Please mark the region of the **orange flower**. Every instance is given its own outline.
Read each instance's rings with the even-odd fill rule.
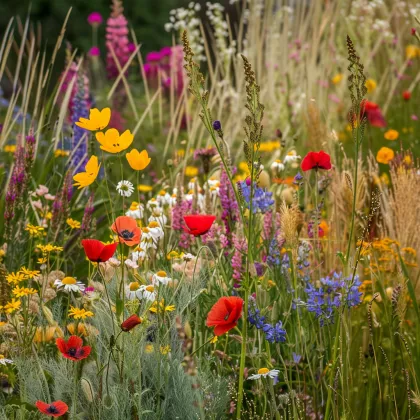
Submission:
[[[140,241],[141,233],[141,229],[137,225],[136,220],[128,216],[121,216],[116,219],[111,228],[118,236],[120,243],[124,243],[130,246],[137,245]]]
[[[395,155],[393,150],[389,148],[385,147],[382,147],[378,152],[376,158],[376,159],[378,163],[387,164],[393,159]]]

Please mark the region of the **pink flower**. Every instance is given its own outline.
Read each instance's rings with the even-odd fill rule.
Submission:
[[[38,188],[36,189],[36,193],[38,196],[42,196],[48,193],[49,191],[48,187],[45,186],[40,184]]]
[[[93,12],[88,16],[87,20],[90,25],[95,26],[99,26],[103,21],[102,15],[98,12]]]
[[[93,46],[89,51],[89,55],[92,57],[100,56],[100,51],[99,47],[95,46]]]

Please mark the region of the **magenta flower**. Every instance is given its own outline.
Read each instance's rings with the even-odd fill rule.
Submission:
[[[92,12],[88,17],[87,19],[88,23],[92,26],[99,26],[103,21],[102,15],[98,12]]]
[[[95,57],[100,56],[100,51],[99,47],[95,46],[94,46],[89,50],[89,54],[91,57]]]

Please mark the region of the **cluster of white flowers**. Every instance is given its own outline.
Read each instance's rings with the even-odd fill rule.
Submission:
[[[220,54],[225,66],[229,65],[231,57],[236,53],[236,41],[232,40],[230,43],[229,38],[228,24],[223,16],[224,8],[221,4],[217,3],[213,3],[207,2],[207,11],[206,13],[213,28],[214,32],[214,36],[216,43],[216,47],[219,54]]]
[[[167,32],[176,31],[181,34],[185,30],[187,30],[190,45],[195,55],[195,59],[199,61],[205,61],[206,59],[204,52],[204,41],[201,35],[200,26],[201,21],[197,14],[201,9],[200,3],[190,2],[187,8],[181,8],[170,10],[170,22],[166,23],[164,27]]]

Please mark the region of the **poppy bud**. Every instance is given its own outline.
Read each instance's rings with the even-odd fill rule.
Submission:
[[[133,314],[128,318],[121,324],[121,328],[124,332],[128,332],[129,331],[138,325],[142,323],[142,319],[135,314]]]
[[[404,91],[402,95],[404,100],[406,101],[410,100],[411,96],[411,92],[407,90],[405,91]]]

